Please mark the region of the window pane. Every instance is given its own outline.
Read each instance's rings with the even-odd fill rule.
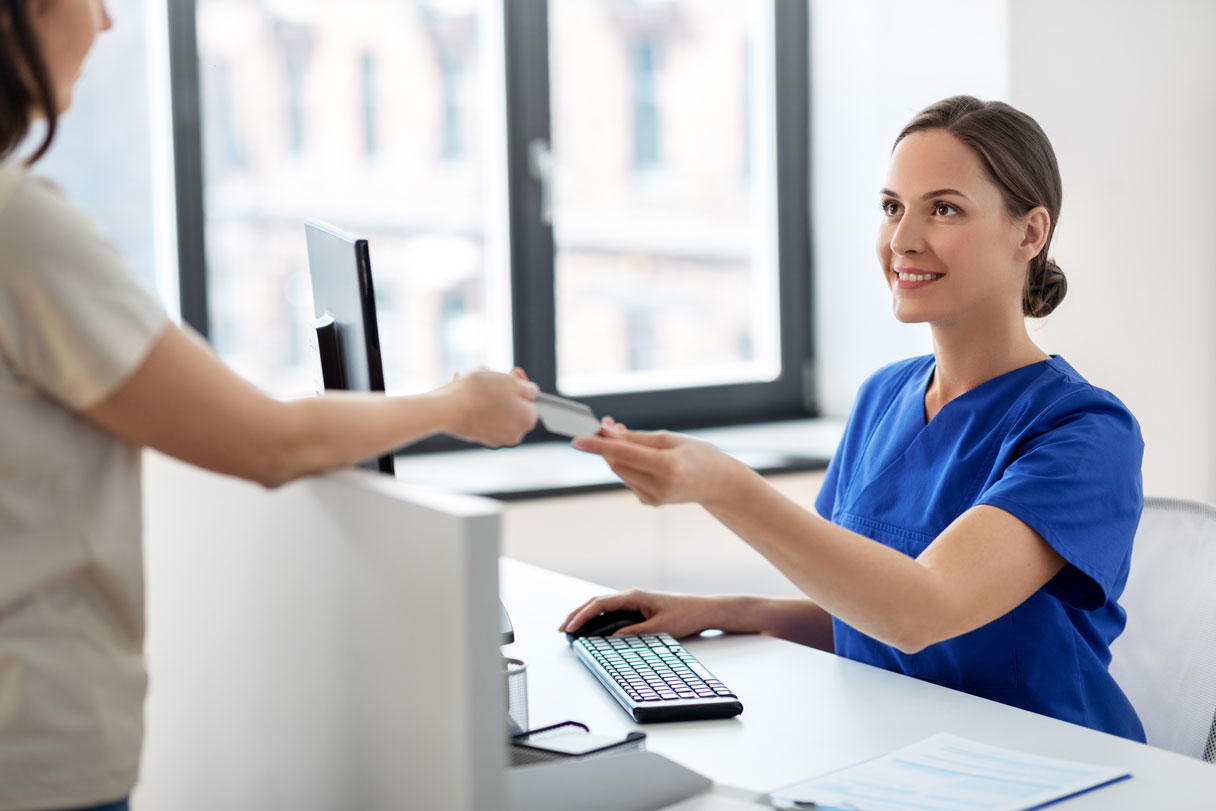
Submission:
[[[554,162],[553,215],[554,219],[558,386],[563,392],[580,395],[775,379],[780,371],[776,218],[773,10],[771,0],[562,0],[550,3],[551,112]]]
[[[158,293],[170,313],[177,314],[177,270],[167,57],[164,0],[111,0],[106,4],[115,27],[100,34],[85,64],[69,110],[59,121],[53,149],[35,166],[34,173],[52,178],[76,201],[98,219],[107,235],[117,244],[135,275],[150,289]],[[44,131],[36,126],[28,145],[35,149]]]
[[[256,2],[249,0],[197,0],[202,92],[209,300],[213,343],[238,369],[265,388],[285,395],[311,392],[319,375],[312,348],[312,310],[303,221],[317,216],[370,241],[387,389],[402,392],[432,388],[458,371],[480,363],[504,368],[511,360],[504,185],[494,173],[503,171],[502,73],[488,49],[500,48],[501,24],[495,3],[461,0],[406,2],[362,0],[334,3]]]

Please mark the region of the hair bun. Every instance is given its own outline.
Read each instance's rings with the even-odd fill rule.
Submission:
[[[1026,316],[1036,318],[1044,317],[1051,313],[1063,300],[1067,292],[1067,280],[1064,273],[1053,259],[1048,258],[1042,263],[1033,263],[1028,278],[1023,307]]]

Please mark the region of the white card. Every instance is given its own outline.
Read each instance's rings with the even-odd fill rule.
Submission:
[[[537,394],[535,402],[541,422],[550,432],[576,438],[599,434],[600,422],[588,405],[542,392]]]

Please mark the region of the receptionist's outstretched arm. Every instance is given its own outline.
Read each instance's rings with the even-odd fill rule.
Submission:
[[[535,386],[520,372],[510,375],[476,371],[432,392],[410,397],[341,393],[284,402],[267,396],[227,367],[200,339],[169,323],[135,373],[111,395],[85,412],[92,421],[128,442],[153,448],[200,467],[275,486],[308,474],[355,463],[442,431],[491,446],[516,444],[536,423]]]
[[[1037,591],[1062,569],[1066,561],[1023,521],[998,508],[981,504],[963,513],[915,559],[823,519],[786,498],[752,470],[708,444],[676,434],[609,430],[616,435],[579,439],[575,447],[602,455],[644,503],[697,502],[771,561],[818,606],[863,633],[909,654],[980,627],[1008,613]],[[574,628],[602,607],[572,620]]]

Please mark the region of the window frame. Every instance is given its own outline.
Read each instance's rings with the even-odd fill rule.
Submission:
[[[680,429],[818,416],[813,358],[810,211],[809,12],[806,0],[774,0],[776,96],[777,240],[781,373],[772,381],[616,393],[581,397],[597,414],[609,415],[636,428]],[[553,229],[541,218],[542,188],[529,167],[529,146],[536,141],[550,142],[548,0],[502,0],[505,72],[511,309],[514,359],[546,391],[556,391],[556,316]],[[207,287],[200,70],[198,55],[196,0],[167,0],[181,314],[184,321],[206,339],[211,333]],[[451,437],[434,437],[401,450],[410,453],[472,447]],[[527,442],[558,438],[541,429],[528,436]]]
[[[774,0],[776,98],[777,222],[781,373],[776,380],[578,397],[595,411],[641,429],[662,428],[681,429],[818,416],[813,360],[810,215],[809,16],[806,0]],[[545,391],[557,391],[554,250],[553,229],[541,219],[542,188],[529,172],[529,145],[536,140],[550,143],[548,0],[509,0],[506,22],[507,104],[513,114],[508,121],[508,171],[510,199],[513,324],[516,360]]]

